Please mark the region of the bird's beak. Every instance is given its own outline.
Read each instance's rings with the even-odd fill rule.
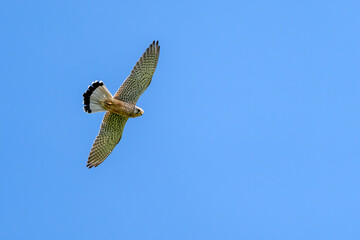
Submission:
[[[144,112],[141,108],[140,111],[140,115],[143,115]]]

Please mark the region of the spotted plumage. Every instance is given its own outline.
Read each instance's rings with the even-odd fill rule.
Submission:
[[[146,50],[134,67],[130,74],[113,97],[106,87],[103,82],[96,81],[91,84],[83,95],[84,101],[84,111],[88,113],[106,111],[105,115],[102,122],[99,133],[95,140],[91,149],[87,164],[88,168],[96,167],[104,161],[110,154],[121,139],[124,127],[129,118],[137,117],[143,115],[143,110],[135,105],[141,95],[150,84],[157,65],[160,51],[159,43],[154,41]]]

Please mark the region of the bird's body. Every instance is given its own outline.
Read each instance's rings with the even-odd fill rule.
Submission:
[[[101,102],[101,103],[104,108],[105,109],[110,112],[116,114],[126,117],[130,118],[134,118],[142,115],[143,114],[143,110],[133,104],[128,103],[123,101],[118,100],[114,98],[110,98],[112,99],[106,99]]]
[[[84,99],[84,110],[89,113],[98,112],[106,112],[101,125],[99,133],[94,142],[87,163],[87,168],[96,167],[106,159],[121,139],[124,127],[128,119],[140,116],[145,112],[142,109],[136,106],[136,102],[149,85],[156,68],[159,56],[160,48],[157,42],[154,41],[145,52],[136,64],[128,78],[124,82],[113,97],[102,81],[95,81],[83,95]]]

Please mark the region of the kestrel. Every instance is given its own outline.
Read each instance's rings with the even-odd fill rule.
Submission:
[[[110,154],[121,139],[124,127],[128,119],[140,116],[145,112],[142,109],[136,106],[138,99],[150,84],[157,65],[160,51],[159,43],[154,41],[146,50],[136,64],[127,78],[113,97],[102,81],[96,81],[91,84],[83,95],[84,99],[84,110],[88,113],[101,112],[106,111],[98,134],[93,144],[88,158],[87,165],[88,168],[96,167],[104,161]]]

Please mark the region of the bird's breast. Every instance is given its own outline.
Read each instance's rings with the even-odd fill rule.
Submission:
[[[124,102],[113,98],[112,99],[108,99],[104,101],[104,107],[109,111],[113,113],[128,117],[133,117],[135,105]]]

